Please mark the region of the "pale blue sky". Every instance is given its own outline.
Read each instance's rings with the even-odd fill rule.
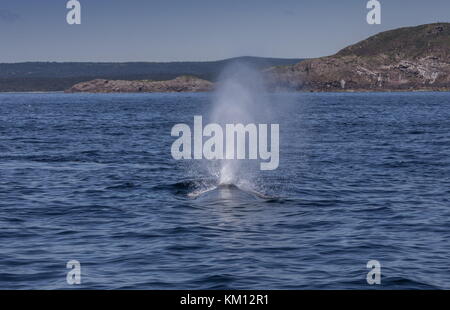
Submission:
[[[43,61],[162,61],[213,60],[245,55],[288,58],[316,57],[332,54],[344,47],[384,30],[440,21],[450,22],[450,0],[380,0],[382,7],[382,25],[367,25],[366,20],[366,0],[171,0],[80,0],[82,7],[82,25],[71,26],[66,23],[66,0],[0,0],[0,62]]]

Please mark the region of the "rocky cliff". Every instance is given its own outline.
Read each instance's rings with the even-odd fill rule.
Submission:
[[[66,90],[67,93],[83,92],[96,93],[128,92],[196,92],[211,91],[214,83],[191,76],[181,76],[174,79],[165,81],[131,80],[130,81],[124,80],[116,80],[96,79],[91,81],[79,83]]]
[[[384,91],[407,90],[450,90],[450,23],[438,23],[398,29],[381,33],[346,48],[331,56],[307,60],[294,65],[275,67],[266,70],[271,89],[284,89],[314,91]]]

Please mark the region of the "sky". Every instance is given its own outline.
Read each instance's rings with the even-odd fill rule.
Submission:
[[[84,61],[107,62],[140,61],[208,61],[240,56],[255,56],[285,58],[306,58],[330,55],[345,47],[379,32],[395,28],[437,22],[450,22],[450,0],[380,0],[382,9],[382,25],[368,25],[366,21],[368,0],[81,0],[81,25],[68,25],[66,21],[66,0],[0,0],[0,62],[49,61]]]

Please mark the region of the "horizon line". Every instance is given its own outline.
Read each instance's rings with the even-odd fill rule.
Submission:
[[[238,59],[248,58],[261,59],[269,59],[292,60],[300,60],[311,59],[311,57],[276,57],[254,56],[236,56],[234,57],[217,59],[215,60],[184,60],[162,61],[147,61],[141,60],[119,61],[63,61],[41,60],[35,60],[12,62],[0,62],[0,65],[7,64],[9,65],[18,64],[43,63],[48,64],[64,64],[71,63],[75,64],[86,63],[111,64],[121,64],[144,63],[157,63],[161,64],[178,63],[200,63],[217,62],[233,60]],[[317,56],[313,58],[318,58]]]

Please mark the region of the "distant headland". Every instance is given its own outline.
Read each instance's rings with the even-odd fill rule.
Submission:
[[[450,23],[437,23],[412,27],[402,28],[380,33],[365,40],[345,48],[332,56],[306,60],[294,65],[283,66],[271,68],[265,71],[272,89],[285,89],[303,91],[421,91],[425,90],[436,91],[450,91]]]

